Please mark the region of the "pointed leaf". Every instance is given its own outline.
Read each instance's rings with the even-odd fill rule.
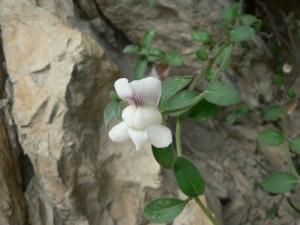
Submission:
[[[262,186],[265,191],[272,193],[279,194],[287,192],[292,190],[296,187],[298,182],[297,178],[293,175],[289,173],[285,172],[276,172],[266,177],[262,183]]]
[[[204,61],[208,60],[208,56],[206,52],[204,47],[202,46],[200,46],[197,51],[196,54],[197,58],[202,61]]]
[[[106,128],[107,128],[108,124],[115,115],[115,109],[119,104],[115,102],[113,102],[108,105],[107,106],[104,111],[104,120]]]
[[[294,137],[296,138],[292,138],[289,142],[290,145],[292,149],[296,151],[296,152],[300,154],[300,137]]]
[[[155,30],[148,30],[150,31],[146,32],[141,41],[141,45],[143,49],[144,48],[147,51],[149,51],[153,40],[153,38],[155,34]]]
[[[210,82],[206,87],[204,98],[208,101],[217,105],[231,105],[239,103],[241,99],[239,92],[234,88],[224,83],[220,82]]]
[[[182,211],[187,203],[188,203],[189,199],[185,200],[185,201],[177,199],[171,198],[158,198],[148,203],[144,210],[144,214],[147,219],[153,222],[158,223],[165,223],[170,221],[177,217]]]
[[[148,62],[146,57],[144,56],[142,57],[138,60],[136,64],[133,72],[134,76],[134,79],[137,80],[144,78],[144,76],[147,66]]]
[[[110,93],[110,97],[113,101],[118,103],[122,101],[119,97],[115,91],[111,91]]]
[[[284,78],[280,75],[275,75],[273,79],[273,83],[278,86],[280,86],[284,84]]]
[[[194,164],[189,160],[183,157],[178,157],[175,162],[174,167],[174,174],[178,185],[181,191],[186,195],[190,197],[196,197],[203,194],[205,190],[205,184],[203,179],[200,173]]]
[[[120,121],[122,118],[122,109],[121,104],[118,104],[115,109],[115,115]]]
[[[198,103],[187,111],[187,115],[192,119],[203,122],[209,120],[216,115],[217,111],[217,106],[203,99]]]
[[[199,29],[195,30],[192,34],[192,39],[199,42],[206,43],[211,43],[212,41],[212,37],[210,33],[205,30],[201,29]]]
[[[226,8],[222,9],[221,14],[222,18],[225,19],[236,19],[238,15],[238,13],[236,7],[232,7],[233,6],[229,7],[224,7]]]
[[[249,39],[255,34],[255,30],[252,27],[248,26],[237,26],[239,27],[235,27],[229,34],[231,43],[232,42],[239,42],[244,41]]]
[[[172,145],[171,143],[168,147],[164,148],[156,148],[156,147],[152,145],[152,150],[154,157],[159,164],[160,165],[164,168],[170,170],[173,168],[175,159]]]
[[[172,97],[181,90],[187,85],[191,82],[192,78],[190,77],[178,76],[174,76],[167,79],[162,82],[162,90],[161,97],[159,105],[162,106],[163,106],[166,101]]]
[[[289,89],[288,88],[286,92],[288,97],[291,98],[295,98],[296,96],[296,94],[294,90],[290,88]]]
[[[258,141],[263,144],[265,145],[276,146],[277,146],[283,143],[284,139],[284,137],[282,133],[278,131],[272,130],[268,130],[261,132],[258,137]]]
[[[165,60],[166,63],[171,66],[180,66],[184,64],[184,60],[183,56],[178,53],[178,52],[174,50],[170,50],[167,54]]]
[[[136,54],[140,52],[141,50],[138,46],[134,45],[129,45],[124,48],[123,53],[132,53]]]
[[[265,111],[264,109],[264,118],[268,120],[276,120],[280,115],[282,111],[282,107],[280,106],[272,106],[268,107]]]
[[[166,55],[164,51],[158,48],[151,48],[149,53],[150,55],[148,57],[148,61],[150,62],[154,62],[162,60],[165,56]]]
[[[209,82],[210,82],[213,77],[215,73],[215,70],[211,67],[210,67],[205,71],[204,76],[205,80]]]

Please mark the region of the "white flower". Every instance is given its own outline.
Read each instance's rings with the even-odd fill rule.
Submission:
[[[118,95],[121,99],[129,104],[122,112],[122,118],[124,121],[113,127],[109,133],[111,140],[115,142],[123,142],[131,138],[135,145],[137,150],[140,150],[148,141],[154,146],[158,148],[167,147],[172,141],[172,135],[170,129],[165,126],[161,125],[162,120],[162,116],[157,108],[161,94],[161,85],[160,81],[152,77],[148,77],[143,79],[130,82],[129,84],[127,78],[121,78],[115,82],[115,89]]]
[[[293,67],[292,65],[286,63],[282,66],[284,67],[282,68],[285,73],[290,73],[292,71]]]

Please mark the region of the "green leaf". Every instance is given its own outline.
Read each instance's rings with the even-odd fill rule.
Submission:
[[[190,77],[178,76],[175,76],[168,78],[162,82],[162,90],[159,106],[163,106],[166,101],[168,100],[181,90],[187,85],[191,82],[192,78]]]
[[[187,203],[188,203],[189,199],[183,201],[183,200],[176,199],[172,198],[158,198],[148,203],[144,210],[144,214],[147,219],[153,222],[158,223],[165,223],[172,220],[178,216],[182,211]]]
[[[213,77],[215,73],[214,69],[211,67],[210,67],[205,71],[204,76],[205,80],[209,82],[210,82]]]
[[[285,172],[277,172],[268,176],[263,180],[262,185],[263,189],[268,192],[278,194],[284,193],[292,190],[296,187],[298,182],[297,178],[293,175],[289,173]]]
[[[190,105],[194,103],[196,104],[198,99],[199,93],[195,91],[186,90],[181,92],[176,95],[168,102],[167,106],[167,110],[174,110]],[[171,116],[177,116],[183,113],[189,109],[187,109],[179,112],[168,114]]]
[[[265,111],[264,109],[263,115],[264,113],[264,118],[268,120],[276,120],[280,115],[282,111],[282,107],[280,106],[272,106],[268,107]]]
[[[120,121],[122,118],[122,109],[121,104],[118,104],[115,109],[115,115]]]
[[[242,106],[238,108],[237,108],[235,113],[237,116],[241,116],[242,114],[246,114],[250,112],[250,108],[246,105],[244,105]]]
[[[151,48],[149,53],[150,55],[148,57],[148,61],[150,62],[154,62],[162,60],[165,56],[166,55],[164,51],[158,48]]]
[[[189,117],[197,121],[201,121],[202,122],[210,120],[211,118],[215,116],[217,112],[217,106],[203,99],[198,103],[187,111],[188,118]]]
[[[122,101],[119,97],[115,91],[111,91],[110,93],[110,97],[113,101],[118,103]]]
[[[239,27],[235,27],[232,31],[230,31],[229,35],[231,43],[232,42],[239,42],[244,41],[249,39],[255,34],[255,30],[252,27],[248,26],[237,26]]]
[[[231,53],[233,49],[233,45],[228,45],[230,46],[225,47],[220,54],[216,59],[215,62],[217,65],[221,65],[223,61],[227,58],[228,62],[227,64],[229,65],[230,61],[230,57],[227,56],[232,54]],[[212,54],[215,55],[216,55],[219,50],[225,43],[226,42],[220,42],[222,43],[218,43],[212,50]]]
[[[205,190],[205,184],[203,179],[201,175],[195,165],[189,160],[183,157],[178,157],[175,162],[174,167],[174,173],[176,180],[177,183],[181,191],[186,195],[190,197],[196,197],[203,194]]]
[[[266,210],[266,218],[273,220],[274,219],[277,217],[279,217],[278,211],[279,209],[279,207],[277,203],[273,203],[273,206],[269,209]]]
[[[201,29],[199,29],[195,30],[192,34],[192,39],[198,42],[207,43],[211,43],[212,41],[212,37],[210,33],[205,30]]]
[[[289,89],[288,88],[286,92],[288,97],[291,98],[295,98],[296,96],[296,94],[294,90],[290,88]]]
[[[280,75],[275,75],[273,79],[273,83],[278,86],[280,86],[284,84],[284,78]]]
[[[237,118],[236,114],[231,114],[227,116],[226,119],[226,123],[230,125],[231,125],[235,122]]]
[[[150,0],[150,2],[149,7],[152,8],[155,6],[158,0]]]
[[[165,60],[166,63],[171,66],[180,66],[184,64],[184,60],[183,56],[178,53],[178,52],[174,50],[170,50],[167,54]]]
[[[289,142],[290,145],[292,149],[296,151],[296,152],[300,154],[300,137],[294,137],[296,138],[292,138]]]
[[[232,7],[232,6],[230,7],[225,7],[223,10],[222,8],[221,15],[223,19],[236,19],[238,15],[238,11],[237,11],[236,7]]]
[[[196,52],[196,55],[199,60],[204,61],[208,60],[208,56],[206,52],[204,47],[202,46],[200,46]]]
[[[134,45],[129,45],[125,47],[123,51],[123,53],[131,53],[136,54],[140,52],[141,50],[138,46]]]
[[[168,147],[162,148],[156,148],[156,147],[152,145],[152,150],[154,157],[159,164],[160,165],[164,168],[170,170],[173,168],[175,159],[174,156],[174,154],[172,145],[171,143]]]
[[[149,51],[152,43],[153,38],[155,34],[155,30],[148,30],[150,31],[146,32],[141,41],[141,45],[142,47],[143,48],[147,51]]]
[[[248,26],[252,25],[253,23],[257,21],[257,18],[255,16],[247,14],[246,14],[242,16],[241,19],[242,24]]]
[[[140,58],[137,62],[134,68],[134,69],[133,73],[134,77],[135,80],[139,80],[145,77],[144,76],[147,66],[148,63],[147,58],[147,57],[144,56]]]
[[[236,89],[232,87],[227,84],[220,82],[210,82],[206,87],[204,98],[208,101],[217,105],[231,105],[239,103],[241,101],[241,97],[239,93]]]
[[[115,102],[113,102],[108,105],[107,106],[104,111],[104,120],[106,128],[107,128],[108,125],[111,120],[115,115],[115,109],[119,104]]]
[[[261,132],[258,137],[258,141],[263,144],[265,145],[276,146],[277,146],[283,143],[284,141],[284,137],[282,133],[278,131],[271,130],[268,130]]]
[[[218,24],[217,26],[219,31],[223,30],[229,26],[231,19],[221,19]]]

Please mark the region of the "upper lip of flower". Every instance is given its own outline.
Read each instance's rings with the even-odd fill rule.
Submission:
[[[141,80],[133,81],[129,83],[126,78],[121,78],[115,82],[115,89],[118,95],[121,99],[129,104],[123,111],[122,116],[124,122],[121,123],[112,128],[112,130],[108,133],[111,139],[116,142],[123,142],[130,138],[131,138],[138,150],[148,141],[156,147],[160,148],[163,147],[167,147],[172,141],[171,131],[166,127],[161,124],[162,120],[162,116],[157,108],[161,94],[161,84],[159,80],[153,77],[149,77]]]

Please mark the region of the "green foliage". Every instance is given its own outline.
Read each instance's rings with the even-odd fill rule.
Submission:
[[[246,105],[244,105],[236,109],[234,113],[230,114],[226,117],[226,123],[230,125],[234,123],[239,117],[245,114],[248,114],[250,111],[249,107]]]
[[[278,211],[279,209],[279,207],[277,203],[273,203],[273,205],[270,209],[266,210],[266,218],[267,218],[272,220],[276,218],[274,217],[279,217]]]
[[[247,50],[251,50],[251,47],[248,41],[241,41],[240,43],[242,48],[246,49]]]
[[[123,51],[123,53],[130,53],[137,54],[141,52],[141,50],[138,46],[134,45],[129,45],[125,47]]]
[[[257,18],[255,16],[247,14],[246,14],[242,16],[241,19],[242,24],[248,26],[252,25],[253,23],[257,21]]]
[[[275,75],[273,79],[273,83],[278,86],[280,86],[284,84],[284,78],[280,75]]]
[[[204,47],[202,46],[200,46],[196,52],[196,55],[199,60],[204,61],[208,60],[208,56],[206,52]]]
[[[192,34],[192,39],[198,42],[207,43],[211,43],[212,41],[212,37],[210,33],[205,30],[201,29],[199,29],[195,30]]]
[[[231,125],[236,121],[237,117],[235,113],[231,114],[229,114],[226,118],[226,123],[230,125]]]
[[[104,120],[106,128],[107,128],[108,124],[115,115],[115,108],[118,107],[119,104],[115,102],[113,102],[108,105],[107,106],[104,111]]]
[[[278,119],[278,118],[280,115],[282,111],[282,107],[280,106],[272,106],[268,107],[268,108],[264,110],[263,115],[264,113],[264,118],[267,120],[274,120]]]
[[[287,89],[286,93],[288,97],[293,99],[294,98],[296,97],[296,94],[294,90],[290,88],[288,89]]]
[[[153,222],[158,223],[165,223],[172,220],[178,216],[182,211],[187,203],[188,203],[189,199],[183,201],[183,200],[176,199],[172,198],[158,198],[148,203],[144,210],[144,214],[147,219]]]
[[[168,104],[167,105],[167,110],[173,110],[182,108],[190,105],[194,103],[195,105],[198,101],[199,95],[199,93],[195,91],[185,90],[181,92],[180,92],[172,98]],[[170,116],[176,116],[180,115],[189,109],[186,109],[175,113],[171,113]]]
[[[152,8],[156,5],[158,0],[150,0],[149,7]]]
[[[229,26],[231,19],[221,19],[218,23],[217,28],[218,26],[218,30],[221,30],[219,31],[223,30]]]
[[[213,77],[215,73],[215,70],[211,67],[210,67],[205,71],[204,76],[205,80],[209,82],[210,82]]]
[[[162,90],[159,106],[163,106],[166,101],[168,100],[181,90],[187,85],[191,82],[192,78],[191,77],[175,76],[174,76],[167,79],[162,82]]]
[[[209,120],[216,115],[217,111],[217,106],[203,99],[194,106],[187,111],[187,113],[188,117],[197,121],[204,122]]]
[[[284,139],[284,137],[282,133],[278,131],[272,130],[268,130],[261,132],[258,137],[258,141],[263,144],[265,145],[276,146],[277,146],[283,143]]]
[[[186,195],[190,197],[196,197],[203,194],[205,190],[205,184],[203,179],[201,175],[195,165],[189,160],[183,157],[178,157],[175,162],[174,167],[174,172],[177,183],[181,191]]]
[[[144,78],[144,76],[147,66],[148,63],[147,58],[146,56],[142,56],[137,62],[134,68],[134,69],[133,73],[134,77],[135,80],[139,80],[143,78]]]
[[[155,33],[155,30],[148,30],[150,31],[146,32],[141,41],[141,46],[144,51],[148,53],[150,49]]]
[[[263,180],[262,185],[263,189],[268,192],[276,194],[281,194],[292,190],[296,187],[298,182],[297,178],[293,175],[289,173],[285,172],[277,172],[268,176]]]
[[[152,145],[152,150],[154,157],[159,164],[160,165],[164,168],[169,170],[173,169],[175,159],[172,145],[171,143],[168,147],[162,148],[156,148],[156,147]]]
[[[293,150],[295,150],[299,155],[300,153],[300,137],[296,137],[291,139],[290,138],[289,143],[290,145]]]
[[[184,64],[184,60],[183,56],[176,51],[174,50],[170,50],[167,54],[165,60],[166,63],[171,66],[180,66]]]
[[[110,94],[110,98],[115,102],[120,103],[122,101],[119,97],[115,91],[111,91]]]
[[[206,87],[204,98],[208,101],[214,104],[219,105],[231,105],[239,103],[241,99],[239,92],[234,88],[224,83],[220,82],[210,82]]]
[[[122,109],[121,104],[118,104],[115,108],[115,115],[120,121],[122,118]]]
[[[221,11],[221,15],[223,19],[236,19],[238,15],[237,7],[235,6],[229,6],[231,7],[226,7]]]
[[[255,34],[255,30],[252,27],[248,26],[237,26],[239,27],[235,27],[232,31],[230,31],[229,35],[231,43],[232,42],[238,42],[245,41],[249,39]]]
[[[148,61],[150,62],[154,62],[159,61],[163,59],[164,59],[165,55],[166,55],[164,51],[158,48],[151,48],[149,53],[150,55],[148,57]]]
[[[228,45],[230,46],[225,47],[216,59],[215,62],[218,65],[222,65],[222,71],[226,71],[228,68],[230,64],[231,60],[231,54],[233,49],[233,45]],[[216,55],[219,50],[219,49],[226,43],[222,42],[218,44],[212,49],[212,54],[215,55]]]

